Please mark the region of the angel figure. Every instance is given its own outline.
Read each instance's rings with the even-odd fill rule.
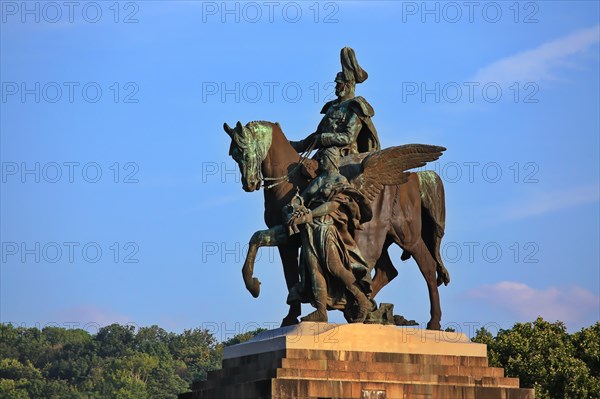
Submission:
[[[302,318],[302,321],[327,322],[327,310],[332,309],[344,310],[356,301],[357,309],[355,316],[350,318],[349,322],[363,322],[373,306],[368,296],[371,291],[370,267],[362,255],[354,239],[354,231],[371,218],[371,210],[363,195],[351,185],[339,170],[339,150],[335,147],[328,147],[319,154],[319,165],[320,173],[309,185],[302,194],[301,206],[292,207],[293,211],[286,219],[289,231],[296,232],[298,224],[305,226],[301,231],[301,247],[299,267],[300,275],[300,282],[290,289],[288,303],[296,301],[310,302],[317,310]]]

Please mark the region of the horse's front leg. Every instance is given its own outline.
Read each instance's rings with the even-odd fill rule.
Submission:
[[[284,228],[281,224],[272,228],[255,232],[250,239],[248,252],[242,270],[242,275],[247,289],[255,298],[259,296],[260,292],[260,283],[259,279],[253,276],[255,262],[257,254],[259,248],[265,246],[276,246],[281,245],[287,242],[287,236]]]

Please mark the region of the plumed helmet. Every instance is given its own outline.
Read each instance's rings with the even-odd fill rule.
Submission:
[[[368,78],[368,74],[365,70],[361,68],[357,61],[355,53],[353,49],[349,47],[344,47],[341,51],[340,58],[341,60],[342,72],[338,73],[335,80],[336,82],[340,81],[349,82],[362,83]]]

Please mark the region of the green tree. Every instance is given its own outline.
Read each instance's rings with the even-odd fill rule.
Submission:
[[[135,337],[134,346],[137,350],[155,356],[162,357],[166,357],[170,355],[169,344],[175,339],[176,334],[166,332],[165,330],[155,325],[148,327],[143,327],[139,329]]]
[[[182,334],[177,336],[171,343],[171,350],[175,358],[184,362],[187,366],[183,378],[189,384],[195,381],[206,379],[207,372],[219,368],[221,360],[220,347],[215,337],[206,329],[194,329],[192,330],[185,330]]]
[[[30,399],[27,389],[27,380],[17,380],[0,378],[0,398],[7,399]]]
[[[31,362],[27,361],[23,364],[18,359],[0,359],[0,380],[2,380],[0,391],[0,397],[17,397],[21,396],[25,393],[27,398],[42,398],[44,393],[45,382],[42,374]]]
[[[101,328],[95,337],[95,341],[97,346],[97,352],[99,356],[106,357],[117,357],[126,355],[130,349],[135,337],[135,327],[128,325],[111,324],[111,325]]]
[[[572,339],[576,349],[576,354],[579,359],[583,360],[591,371],[591,375],[597,378],[600,378],[600,322],[599,322],[574,334]]]
[[[598,371],[591,370],[586,362],[579,357],[573,338],[567,333],[566,326],[561,322],[550,323],[539,317],[534,323],[516,323],[512,329],[500,331],[494,339],[488,331],[478,330],[473,341],[488,344],[489,365],[504,368],[508,376],[520,378],[522,386],[536,388],[536,399],[585,399],[600,398],[600,392],[598,388],[598,379],[592,375]],[[586,345],[595,346],[586,334],[581,339]],[[589,364],[593,364],[592,358]]]
[[[182,378],[185,374],[187,368],[184,361],[165,358],[161,358],[159,365],[153,369],[147,383],[147,390],[150,398],[155,399],[177,399],[177,394],[188,391],[190,384]]]

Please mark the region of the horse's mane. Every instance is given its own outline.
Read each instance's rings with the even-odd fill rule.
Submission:
[[[254,128],[257,125],[262,125],[266,124],[275,125],[279,125],[279,123],[277,122],[273,122],[262,120],[254,120],[256,121],[252,121],[248,122],[246,126],[250,128]]]
[[[274,123],[269,121],[260,120],[256,120],[247,123],[245,127],[247,129],[250,131],[250,136],[253,137],[260,136],[260,128],[265,126],[270,126],[279,125],[278,123]],[[243,150],[247,149],[250,143],[248,141],[246,137],[243,137],[239,134],[235,133],[232,138],[229,154],[232,155],[233,149],[237,147]],[[259,148],[262,150],[260,155],[264,157],[270,145],[271,141],[271,136],[268,140],[268,145],[264,148]]]

